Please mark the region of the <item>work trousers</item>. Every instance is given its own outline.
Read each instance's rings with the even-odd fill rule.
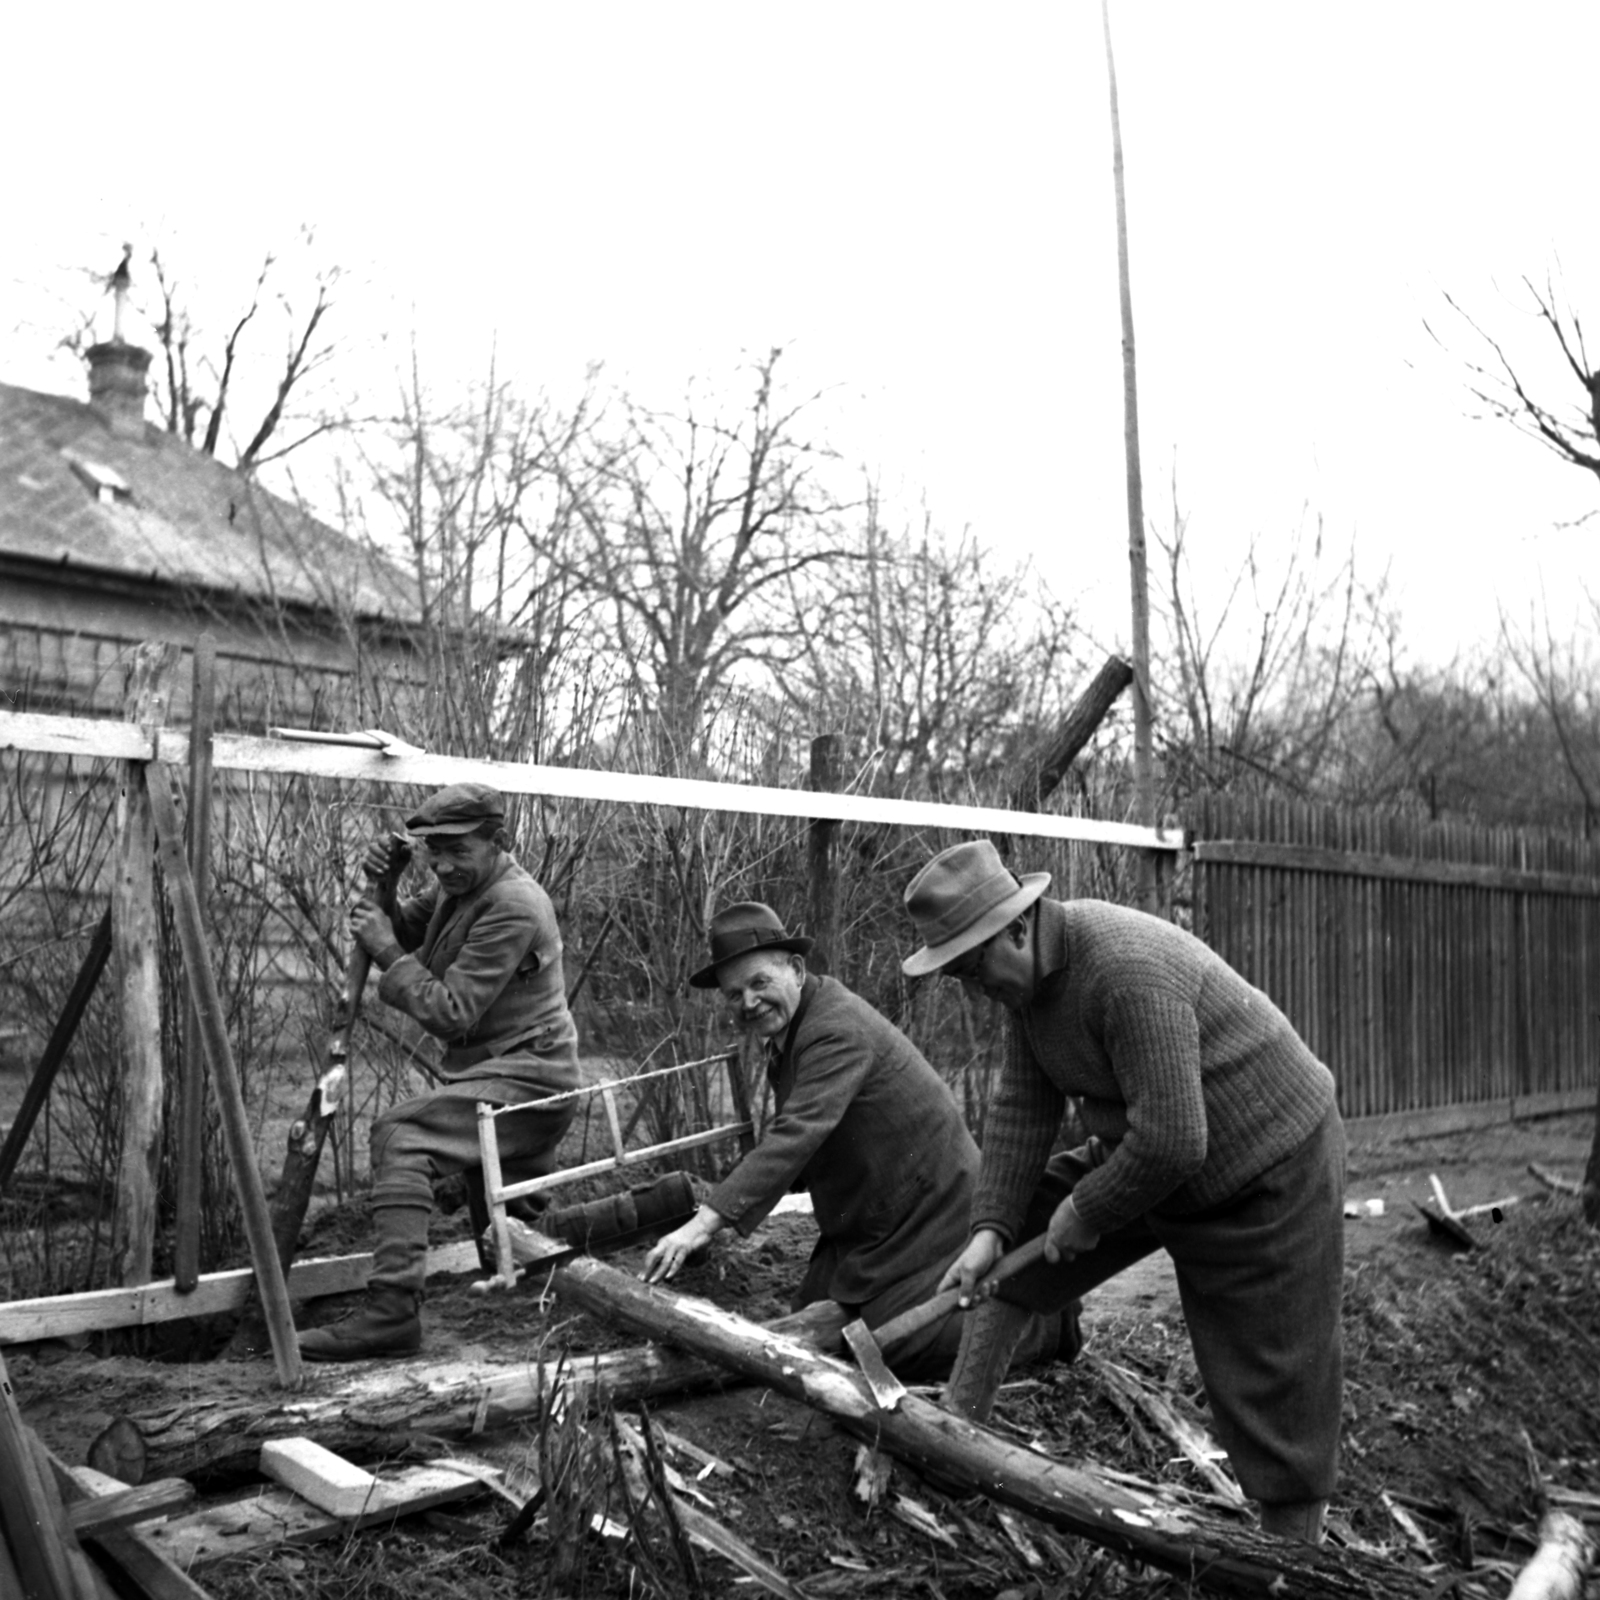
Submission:
[[[1268,1503],[1326,1500],[1336,1484],[1342,1400],[1342,1339],[1344,1130],[1336,1109],[1296,1150],[1220,1205],[1178,1216],[1158,1209],[1102,1237],[1095,1248],[1054,1266],[1041,1262],[1000,1286],[1001,1297],[1039,1311],[1057,1310],[1158,1248],[1165,1248],[1174,1264],[1183,1311],[1217,1434],[1248,1497]],[[1023,1238],[1043,1233],[1054,1211],[1097,1161],[1081,1148],[1052,1158],[1028,1211]]]
[[[424,1286],[427,1232],[435,1179],[481,1167],[476,1104],[517,1105],[558,1091],[503,1074],[505,1063],[497,1063],[497,1077],[466,1078],[401,1102],[374,1119],[371,1130],[372,1191],[376,1241],[369,1287],[404,1290],[420,1294]],[[568,1100],[551,1107],[537,1107],[496,1119],[496,1140],[506,1181],[514,1183],[553,1172],[557,1145],[573,1118],[576,1102]]]

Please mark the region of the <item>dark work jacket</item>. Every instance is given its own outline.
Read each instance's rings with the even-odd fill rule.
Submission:
[[[379,997],[407,1014],[447,1046],[440,1072],[447,1081],[469,1080],[485,1099],[523,1099],[531,1085],[554,1092],[578,1086],[577,1035],[565,998],[561,938],[555,912],[546,892],[511,856],[504,854],[488,882],[468,895],[441,898],[436,882],[421,895],[400,901],[392,921],[404,954],[382,975]],[[510,1080],[513,1093],[496,1092],[495,1081]]]
[[[821,1236],[796,1305],[827,1297],[852,1307],[880,1302],[873,1323],[926,1296],[930,1273],[935,1277],[966,1244],[970,1205],[980,1158],[950,1090],[912,1043],[877,1011],[831,977],[807,977],[797,1014],[767,1065],[776,1111],[755,1147],[708,1197],[709,1204],[744,1235],[754,1230],[788,1189],[809,1189]]]

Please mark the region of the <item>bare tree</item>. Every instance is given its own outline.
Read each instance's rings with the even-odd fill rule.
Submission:
[[[1194,588],[1187,523],[1174,483],[1172,531],[1155,535],[1164,558],[1165,681],[1171,685],[1162,713],[1169,786],[1180,795],[1201,787],[1224,787],[1251,771],[1300,795],[1347,793],[1352,783],[1352,740],[1366,716],[1375,677],[1390,654],[1395,622],[1387,606],[1384,581],[1368,586],[1359,577],[1353,549],[1337,554],[1327,548],[1320,517],[1308,534],[1303,526],[1275,558],[1255,539],[1212,614]]]
[[[156,347],[153,391],[162,427],[190,445],[247,473],[282,460],[317,438],[354,425],[350,407],[319,392],[339,352],[328,326],[342,272],[317,258],[313,231],[306,227],[288,251],[267,250],[239,309],[221,314],[216,290],[202,295],[159,244],[140,257],[127,246],[124,260],[109,280],[90,274],[101,285],[119,284],[133,311],[147,324]],[[59,342],[80,356],[95,341],[99,302],[89,304],[77,326]]]
[[[774,348],[751,366],[751,395],[740,411],[691,395],[681,414],[651,410],[621,395],[583,431],[564,426],[560,440],[546,436],[549,463],[561,486],[558,518],[577,535],[561,556],[567,575],[604,600],[609,612],[609,646],[629,674],[637,703],[652,710],[666,765],[698,757],[709,702],[749,663],[778,667],[794,652],[790,628],[778,601],[795,574],[837,566],[852,554],[839,529],[848,507],[828,481],[836,459],[827,447],[803,437],[801,419],[817,395],[789,403],[777,382],[782,351]]]
[[[877,491],[868,491],[865,521],[850,565],[820,586],[797,574],[788,591],[800,653],[778,684],[790,706],[819,726],[843,734],[865,781],[878,793],[958,793],[1009,772],[1021,749],[1050,725],[1070,696],[1081,642],[1069,611],[1051,596],[1028,561],[1010,565],[982,547],[968,531],[954,538],[939,531],[925,510],[920,529],[891,534],[882,524]]]
[[[1581,396],[1559,400],[1538,395],[1500,340],[1489,333],[1449,294],[1443,298],[1490,352],[1487,361],[1468,361],[1469,388],[1491,416],[1505,421],[1550,449],[1561,459],[1600,478],[1600,366],[1590,361],[1579,312],[1560,297],[1549,275],[1542,289],[1528,276],[1521,280],[1532,302],[1532,317],[1544,328],[1559,355],[1561,369]],[[1430,326],[1428,331],[1442,346],[1443,342]]]

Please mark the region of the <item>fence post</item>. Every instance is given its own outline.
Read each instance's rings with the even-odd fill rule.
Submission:
[[[155,895],[155,843],[144,762],[126,762],[123,773],[112,900],[112,947],[119,983],[123,1055],[121,1135],[112,1253],[123,1286],[151,1282],[163,1096],[158,916]],[[179,652],[174,644],[148,641],[137,648],[126,702],[125,717],[145,728],[155,746],[164,716],[167,675]]]
[[[808,959],[811,969],[821,973],[839,971],[837,874],[833,856],[839,821],[820,819],[811,822],[808,833],[808,927],[816,943]],[[837,792],[839,785],[838,756],[839,738],[834,734],[823,734],[812,740],[810,751],[810,787],[816,792]]]
[[[203,1176],[204,1100],[206,1084],[204,1040],[200,1021],[192,999],[186,1008],[175,1160],[174,1252],[174,1286],[179,1293],[189,1293],[198,1285]],[[211,823],[212,738],[214,725],[216,641],[210,632],[201,632],[194,644],[191,708],[190,783],[188,817],[188,860],[201,913],[205,917],[209,878]]]

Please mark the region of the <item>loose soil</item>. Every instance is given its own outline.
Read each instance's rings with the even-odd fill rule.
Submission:
[[[1600,1521],[1600,1236],[1585,1226],[1572,1198],[1548,1194],[1526,1171],[1532,1161],[1575,1181],[1583,1173],[1594,1117],[1578,1115],[1426,1140],[1357,1145],[1349,1165],[1345,1319],[1347,1366],[1342,1484],[1331,1514],[1332,1542],[1364,1547],[1437,1574],[1441,1593],[1500,1597],[1531,1552],[1542,1485],[1595,1496],[1585,1515]],[[857,1445],[822,1416],[759,1388],[731,1388],[718,1395],[659,1404],[652,1419],[723,1463],[712,1468],[669,1443],[667,1456],[711,1512],[810,1595],[928,1595],[937,1600],[1186,1594],[1178,1581],[1130,1568],[1088,1544],[1000,1514],[980,1497],[954,1498],[897,1465],[886,1495],[869,1509],[853,1494]],[[573,1450],[572,1493],[512,1546],[495,1545],[511,1508],[486,1498],[446,1517],[405,1519],[388,1530],[314,1546],[283,1546],[209,1565],[196,1574],[216,1600],[287,1596],[464,1597],[695,1594],[690,1577],[659,1531],[643,1551],[582,1530],[605,1500],[610,1445],[603,1421],[533,1425],[472,1440],[473,1454],[538,1472],[542,1451]],[[273,1384],[271,1363],[159,1363],[54,1346],[6,1353],[12,1381],[27,1417],[63,1456],[81,1461],[89,1439],[110,1419],[211,1390],[262,1392]],[[995,1425],[1046,1453],[1195,1495],[1204,1485],[1168,1441],[1117,1408],[1086,1361],[1019,1373],[1002,1393]],[[630,1336],[521,1290],[503,1298],[472,1295],[464,1278],[431,1284],[426,1313],[429,1358],[506,1364],[635,1342]],[[1168,1264],[1159,1256],[1095,1292],[1084,1313],[1088,1352],[1131,1369],[1203,1428],[1207,1419]],[[761,1320],[783,1313],[815,1236],[809,1216],[778,1215],[747,1241],[724,1237],[674,1285]],[[1500,1221],[1474,1221],[1482,1249],[1460,1252],[1428,1230],[1414,1203],[1428,1198],[1434,1173],[1457,1208],[1521,1195]],[[326,1212],[307,1254],[366,1247],[359,1211]],[[720,1557],[698,1553],[701,1594],[755,1594],[756,1586]],[[341,1368],[311,1368],[310,1388],[336,1391]],[[464,1213],[436,1221],[438,1240],[463,1235]],[[466,1448],[413,1439],[418,1455]],[[341,1307],[323,1301],[304,1320],[325,1320]]]

